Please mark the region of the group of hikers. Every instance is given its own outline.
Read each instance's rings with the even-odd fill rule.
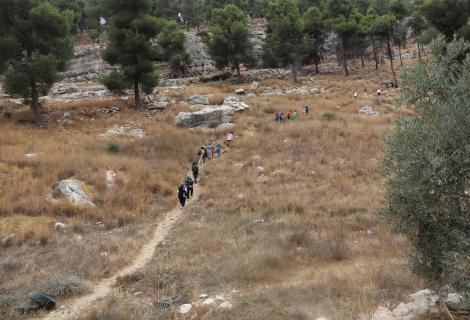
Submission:
[[[281,123],[285,121],[285,120],[289,121],[290,120],[295,120],[297,117],[297,110],[289,110],[285,116],[283,112],[276,112],[275,117],[275,121]],[[308,116],[310,109],[308,106],[304,106],[302,109],[302,113],[303,112],[305,116]]]
[[[191,172],[187,174],[183,182],[179,185],[178,190],[178,197],[181,208],[183,208],[188,200],[193,196],[194,192],[194,187],[198,181],[199,172],[199,168],[206,162],[215,158],[220,158],[223,152],[222,145],[218,142],[210,142],[206,146],[202,146],[197,153],[198,157],[198,161],[193,162]],[[233,141],[234,137],[233,132],[228,132],[226,140],[227,147],[230,147]]]

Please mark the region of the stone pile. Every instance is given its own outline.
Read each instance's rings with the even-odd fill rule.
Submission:
[[[360,114],[367,117],[373,117],[375,118],[380,116],[380,113],[372,108],[368,106],[365,106],[360,108],[359,113]]]
[[[264,90],[261,94],[261,96],[282,96],[292,94],[318,94],[325,93],[329,92],[329,90],[324,88],[317,88],[311,87],[304,86],[300,87],[278,88],[274,89],[269,87],[264,89]]]
[[[99,136],[103,137],[122,136],[126,136],[132,138],[136,138],[141,139],[145,137],[145,133],[143,129],[139,128],[137,125],[133,124],[125,124],[127,125],[122,125],[120,126],[116,125],[112,128],[109,129],[103,133],[99,134]]]

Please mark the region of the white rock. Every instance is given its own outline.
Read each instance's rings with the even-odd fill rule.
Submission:
[[[451,306],[456,305],[458,305],[464,301],[464,297],[460,294],[456,293],[449,293],[446,298],[445,300],[446,304]]]
[[[264,173],[265,171],[264,167],[260,166],[258,166],[257,169],[257,173],[260,175]]]
[[[192,305],[190,304],[184,304],[179,307],[179,313],[184,314],[186,314],[190,312],[192,308]]]
[[[251,107],[247,104],[243,102],[238,98],[233,96],[229,97],[227,97],[224,101],[222,105],[231,107],[235,112],[242,111],[250,108]]]
[[[106,170],[106,179],[107,187],[110,189],[114,187],[115,185],[115,181],[117,176],[116,172],[112,170],[108,170],[107,172]]]
[[[243,88],[239,88],[235,90],[235,93],[239,95],[243,95],[245,94],[245,90]]]
[[[221,295],[216,295],[215,298],[215,300],[220,301],[225,301],[226,300],[225,297],[224,297]]]
[[[320,317],[320,318],[315,319],[317,320],[328,320],[328,319],[324,317]]]
[[[124,125],[118,126],[117,125],[112,128],[109,129],[105,132],[98,135],[100,136],[126,136],[134,138],[138,138],[140,139],[145,137],[145,133],[144,130],[132,124],[128,124]]]
[[[187,97],[186,101],[190,104],[195,105],[209,105],[210,103],[209,98],[206,96],[198,95],[195,95]]]
[[[94,207],[95,206],[92,202],[89,196],[83,189],[80,181],[73,179],[67,179],[59,182],[58,186],[58,190],[68,199],[73,203],[77,205],[86,205]]]
[[[74,239],[78,241],[82,241],[83,239],[84,238],[80,235],[76,235],[75,234]]]
[[[259,85],[259,83],[255,81],[251,83],[250,87],[253,89],[257,89]]]
[[[381,306],[377,308],[372,317],[372,320],[396,320],[396,319],[392,312],[388,309],[384,307]]]
[[[377,111],[376,111],[370,107],[366,106],[360,108],[359,113],[360,114],[367,117],[375,117],[373,118],[379,117],[380,113]]]
[[[245,194],[238,194],[237,198],[241,200],[246,198]]]
[[[106,252],[101,252],[100,255],[102,257],[107,257],[108,256],[108,252],[104,251]]]
[[[201,299],[205,299],[208,298],[208,294],[202,294],[198,297]]]
[[[24,155],[27,159],[34,160],[38,159],[40,154],[41,153],[28,153]]]
[[[223,309],[231,309],[233,305],[232,304],[230,301],[226,301],[222,302],[219,306],[218,304],[218,308]]]
[[[215,299],[211,298],[209,298],[205,299],[202,303],[204,305],[211,305],[215,303]]]
[[[266,183],[269,179],[266,175],[262,174],[264,175],[260,175],[257,180],[258,182],[262,183]]]
[[[64,223],[60,222],[56,222],[54,226],[54,227],[56,231],[63,230],[67,227],[66,226]]]

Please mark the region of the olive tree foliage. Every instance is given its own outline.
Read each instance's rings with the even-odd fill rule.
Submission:
[[[47,94],[55,82],[59,80],[59,73],[66,70],[67,62],[73,54],[73,40],[70,34],[73,22],[70,15],[64,14],[56,7],[44,0],[1,0],[0,5],[0,73],[4,72],[5,78],[5,89],[8,94],[23,97],[31,106],[37,126],[41,126],[42,124],[39,96]]]
[[[416,249],[412,257],[412,264],[415,272],[426,277],[437,285],[451,285],[454,290],[470,293],[469,283],[470,279],[470,93],[467,86],[470,81],[470,44],[460,39],[447,44],[443,36],[439,36],[432,44],[432,57],[413,66],[406,68],[401,76],[402,86],[402,102],[415,108],[417,115],[399,120],[395,132],[385,140],[386,163],[386,206],[383,210],[383,214],[390,219],[397,229],[407,236]]]

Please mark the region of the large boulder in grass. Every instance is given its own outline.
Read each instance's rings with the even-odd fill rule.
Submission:
[[[221,125],[231,122],[231,117],[234,113],[233,107],[227,106],[221,106],[219,107],[208,107],[202,110],[194,112],[182,112],[177,115],[175,121],[176,125],[185,127],[190,128],[216,128]]]
[[[91,200],[90,196],[86,192],[83,188],[81,182],[77,180],[73,179],[67,179],[59,182],[57,189],[68,199],[73,203],[77,205],[95,206]]]

